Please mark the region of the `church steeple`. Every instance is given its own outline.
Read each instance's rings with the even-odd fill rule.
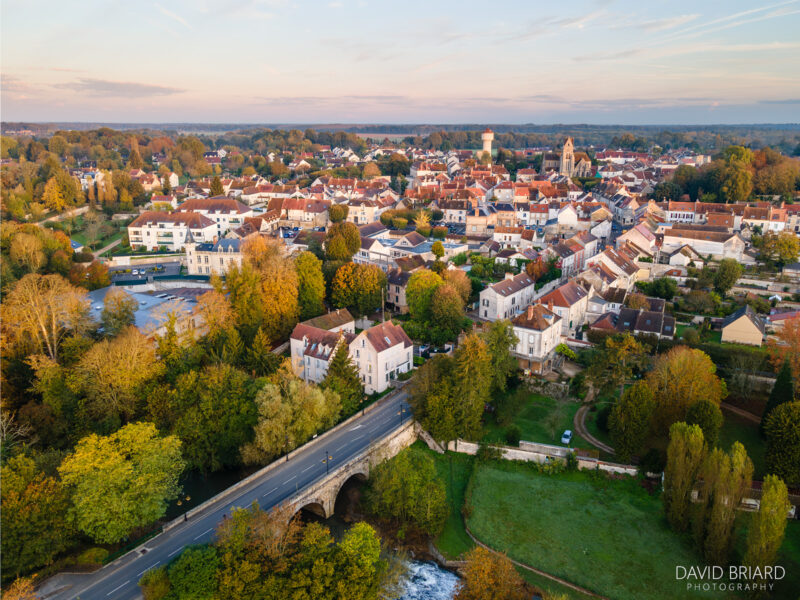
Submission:
[[[572,176],[575,168],[574,151],[574,142],[572,137],[567,137],[564,143],[561,155],[559,171],[559,174],[568,176]]]

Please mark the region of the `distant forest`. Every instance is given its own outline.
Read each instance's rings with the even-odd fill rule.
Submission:
[[[117,123],[113,124],[91,123],[23,123],[2,123],[2,131],[30,130],[37,136],[46,137],[59,130],[89,130],[105,127],[126,131],[175,136],[182,134],[192,134],[216,138],[247,136],[253,138],[266,131],[313,130],[317,132],[360,134],[375,134],[375,141],[383,141],[380,134],[390,135],[407,134],[402,140],[393,139],[401,145],[413,145],[447,150],[453,148],[477,148],[481,147],[480,132],[488,126],[496,132],[495,146],[513,149],[559,145],[565,136],[572,136],[579,147],[607,147],[645,150],[655,145],[665,149],[688,147],[697,151],[710,152],[718,151],[730,145],[742,145],[756,149],[769,146],[788,154],[794,153],[800,143],[800,123],[780,124],[707,125],[701,126],[677,125],[670,126],[660,125],[635,126],[578,124],[523,125],[496,124],[457,124],[453,125],[419,124],[282,124],[251,125],[247,124],[159,123]]]

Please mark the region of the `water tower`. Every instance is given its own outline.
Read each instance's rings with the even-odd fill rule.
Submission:
[[[481,138],[483,143],[483,152],[488,153],[491,157],[492,147],[492,143],[494,138],[494,134],[491,129],[487,128],[482,134]]]

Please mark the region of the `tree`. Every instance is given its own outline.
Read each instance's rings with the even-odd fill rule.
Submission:
[[[138,308],[138,304],[136,300],[122,289],[118,288],[112,288],[106,295],[104,299],[104,306],[101,316],[101,323],[104,333],[109,337],[113,337],[117,335],[127,328],[135,323],[135,314]]]
[[[490,551],[482,546],[477,546],[465,554],[466,564],[464,568],[463,577],[458,585],[455,600],[523,600],[529,597],[525,590],[524,583],[513,564],[505,554]]]
[[[321,387],[332,390],[338,395],[344,415],[351,415],[357,410],[364,398],[364,389],[356,366],[349,356],[349,347],[343,339],[331,359],[325,378],[321,383]]]
[[[753,465],[744,448],[739,442],[734,442],[729,454],[718,448],[711,450],[706,456],[699,474],[700,478],[698,494],[692,517],[695,539],[708,564],[727,564],[733,542],[733,528],[736,511],[746,491],[750,489],[752,481]]]
[[[130,154],[129,161],[128,165],[130,169],[141,169],[143,166],[143,161],[137,147],[134,147]]]
[[[49,211],[62,212],[67,204],[65,195],[56,177],[51,177],[47,182],[45,186],[44,192],[42,197],[42,201]]]
[[[87,320],[87,305],[84,291],[72,285],[59,275],[48,275],[28,274],[14,284],[10,292],[6,294],[3,304],[5,326],[10,330],[13,339],[21,343],[30,342],[55,361],[58,357],[59,347],[65,336],[84,330]]]
[[[650,311],[650,304],[647,298],[644,294],[638,293],[633,293],[628,296],[625,301],[626,305],[630,308],[636,310],[641,310]]]
[[[507,388],[508,379],[518,370],[518,363],[515,357],[511,354],[511,350],[518,342],[513,330],[513,326],[509,320],[499,320],[490,323],[482,336],[486,343],[491,361],[491,367],[492,381],[491,386],[492,392],[504,392]]]
[[[794,401],[795,394],[794,385],[794,381],[789,361],[785,361],[779,371],[762,415],[760,426],[760,430],[763,436],[766,421],[768,417],[775,408],[781,404]]]
[[[134,528],[148,525],[165,514],[168,502],[178,496],[180,489],[178,481],[184,465],[181,455],[181,442],[174,436],[159,437],[155,425],[148,423],[137,423],[127,425],[111,435],[103,437],[93,434],[80,440],[73,452],[65,458],[58,470],[65,485],[72,491],[73,505],[69,513],[79,529],[100,543],[115,543],[121,540]]]
[[[770,357],[770,361],[777,371],[781,370],[784,363],[788,363],[790,367],[793,379],[796,380],[800,374],[800,317],[795,317],[784,321],[784,325],[772,336],[768,340],[767,344]]]
[[[386,287],[386,275],[377,265],[356,264],[351,262],[345,264],[339,268],[333,278],[331,286],[332,287],[331,298],[333,305],[338,308],[346,308],[359,315],[372,313],[381,306],[382,294]]]
[[[298,301],[300,309],[300,320],[305,320],[322,314],[325,309],[323,302],[325,291],[325,283],[322,271],[322,263],[312,252],[304,251],[295,260],[295,265],[298,281]]]
[[[190,466],[206,472],[238,464],[240,459],[239,448],[252,439],[252,429],[257,421],[257,412],[254,400],[256,384],[243,372],[227,364],[206,366],[201,371],[193,370],[179,376],[173,390],[169,391],[164,415],[155,414],[167,426],[172,425],[172,432],[182,440],[185,458]],[[153,408],[151,399],[151,413]]]
[[[720,193],[726,202],[731,203],[741,203],[747,201],[751,196],[753,187],[752,178],[752,172],[744,162],[740,161],[732,161],[728,167],[723,170],[723,179],[719,189]]]
[[[422,425],[436,440],[449,441],[458,438],[455,422],[456,400],[454,395],[451,376],[455,369],[455,360],[451,355],[437,354],[419,368],[409,387],[409,401],[413,408],[415,417]]]
[[[787,514],[791,507],[788,497],[787,485],[778,477],[774,475],[766,475],[763,482],[759,511],[753,516],[748,529],[747,546],[743,561],[748,567],[760,569],[760,573],[764,573],[764,567],[774,565],[778,551],[782,544],[787,523]],[[753,582],[760,584],[769,583],[769,580],[762,577]]]
[[[760,256],[764,259],[783,265],[797,261],[800,254],[800,241],[794,233],[789,231],[782,231],[778,233],[768,231],[763,236],[760,249]]]
[[[452,286],[448,284],[443,284],[434,291],[431,301],[431,322],[440,339],[435,340],[442,342],[455,339],[462,330],[464,321],[464,306],[458,291]]]
[[[409,279],[406,289],[406,297],[409,308],[409,312],[414,320],[422,323],[431,321],[431,307],[433,295],[437,288],[444,284],[440,276],[427,269],[415,271]]]
[[[609,426],[616,455],[622,462],[629,462],[633,456],[641,453],[648,434],[654,405],[653,393],[642,380],[625,390],[620,400],[615,403],[609,416]]]
[[[275,372],[279,368],[283,358],[278,354],[273,353],[270,343],[269,338],[263,330],[259,329],[255,336],[253,341],[249,348],[247,348],[245,362],[247,366],[255,376],[261,377],[270,375]]]
[[[69,382],[74,391],[82,393],[86,399],[86,407],[92,418],[128,421],[137,411],[141,397],[138,392],[142,385],[156,378],[163,366],[158,362],[153,344],[134,327],[130,327],[113,339],[106,339],[96,343],[81,359],[75,368],[74,378]]]
[[[99,289],[110,285],[110,279],[109,270],[107,265],[97,260],[93,260],[86,271],[86,279],[85,284],[88,289],[91,290]]]
[[[441,275],[441,277],[445,283],[452,285],[458,292],[462,299],[462,302],[466,305],[472,292],[472,284],[465,272],[460,269],[446,269]]]
[[[336,260],[349,261],[354,254],[359,251],[361,244],[361,238],[359,229],[355,224],[348,222],[338,222],[329,226],[326,235],[326,254],[329,260]]]
[[[370,179],[381,175],[380,169],[376,163],[372,162],[369,162],[364,165],[362,172],[362,179]]]
[[[15,235],[12,240],[9,252],[9,257],[16,266],[28,273],[35,273],[45,264],[46,258],[43,248],[43,244],[40,238],[32,234],[20,232]]]
[[[626,334],[607,337],[603,344],[602,359],[594,361],[588,371],[588,375],[596,387],[605,392],[609,392],[618,386],[622,387],[626,381],[632,377],[635,368],[640,368],[646,360],[646,351],[644,346],[631,335]]]
[[[445,253],[444,247],[441,241],[437,241],[433,243],[431,251],[437,259],[441,259]]]
[[[250,464],[266,463],[283,452],[287,452],[306,442],[314,434],[333,425],[341,412],[341,406],[338,394],[330,389],[324,389],[306,383],[284,367],[258,392],[255,398],[258,416],[254,429],[254,440],[242,447],[241,454],[245,463]]]
[[[211,197],[224,195],[224,189],[221,181],[218,175],[214,177],[211,183],[210,190],[210,195]]]
[[[723,296],[732,288],[741,276],[744,270],[743,266],[737,261],[731,258],[726,258],[721,260],[717,269],[714,275],[714,289]]]
[[[381,463],[371,471],[366,499],[370,511],[380,517],[395,519],[403,525],[411,525],[421,531],[433,536],[441,532],[448,514],[448,509],[444,481],[437,476],[435,463],[430,456],[406,448],[390,460]]]
[[[718,434],[724,420],[723,415],[718,405],[706,398],[702,398],[690,406],[686,414],[686,422],[691,425],[695,424],[700,426],[703,432],[704,438],[709,448],[713,448],[717,444]]]
[[[489,402],[492,382],[491,359],[487,345],[477,334],[472,333],[466,337],[455,353],[455,360],[457,377],[454,382],[454,396],[460,399],[454,417],[457,435],[469,439],[477,437],[481,430],[481,419],[485,405]]]
[[[800,485],[800,402],[796,401],[782,404],[772,410],[766,421],[764,429],[766,438],[766,471],[783,479],[788,486]]]
[[[667,459],[664,474],[664,490],[662,495],[666,516],[672,528],[677,531],[684,531],[688,527],[691,493],[698,473],[702,465],[704,457],[704,443],[702,431],[698,425],[688,425],[682,422],[676,422],[670,427],[669,444],[667,450]]]
[[[202,600],[216,598],[217,584],[216,577],[218,568],[222,565],[216,549],[212,546],[188,546],[168,568],[170,591],[178,598]]]
[[[67,491],[56,478],[47,476],[37,468],[33,460],[22,454],[9,459],[2,467],[2,510],[0,516],[3,535],[0,539],[2,547],[2,569],[4,578],[13,575],[17,576],[50,563],[60,553],[67,549],[72,542],[73,530],[65,517],[71,502]]]
[[[328,210],[328,214],[329,220],[333,223],[340,223],[346,219],[349,211],[349,206],[346,204],[332,204]]]
[[[652,370],[648,373],[647,382],[653,391],[655,400],[654,422],[658,431],[666,432],[672,424],[685,419],[689,407],[702,399],[706,399],[718,405],[727,394],[726,383],[716,375],[716,367],[707,354],[699,350],[679,346],[658,357]]]
[[[233,325],[235,318],[231,304],[225,294],[218,290],[218,286],[221,290],[222,284],[216,279],[214,289],[204,293],[198,297],[196,311],[202,318],[207,329],[209,338],[213,340],[227,330]]]

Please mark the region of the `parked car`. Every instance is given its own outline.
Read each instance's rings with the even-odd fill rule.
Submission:
[[[572,436],[573,435],[571,430],[565,430],[561,437],[561,443],[567,445],[571,444]]]

